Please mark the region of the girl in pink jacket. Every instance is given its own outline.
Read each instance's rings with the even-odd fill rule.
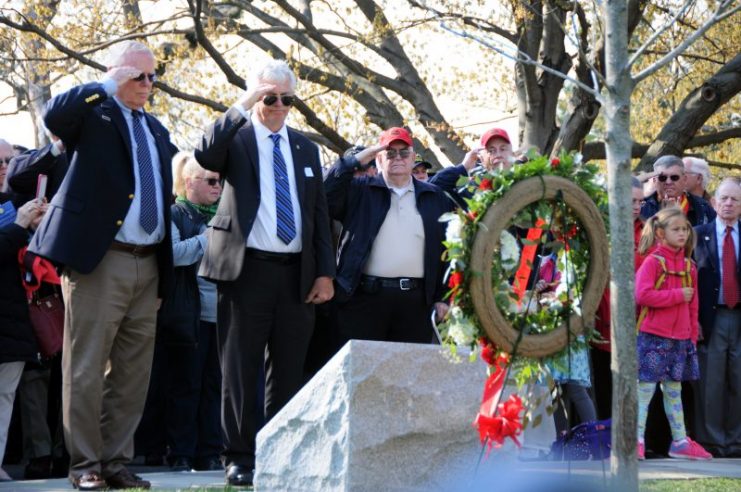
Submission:
[[[639,246],[639,254],[646,255],[655,244],[657,248],[650,252],[636,274],[636,302],[641,308],[637,343],[639,367],[638,406],[638,459],[645,459],[644,437],[648,406],[655,391],[657,382],[661,384],[664,407],[670,426],[673,440],[668,455],[675,458],[698,459],[712,459],[711,455],[686,435],[681,397],[681,382],[700,379],[696,345],[698,334],[698,301],[696,289],[697,281],[696,267],[690,258],[694,245],[694,233],[691,225],[679,207],[670,207],[661,210],[647,221],[643,229]]]

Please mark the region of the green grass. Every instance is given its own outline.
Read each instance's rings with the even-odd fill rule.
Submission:
[[[651,480],[641,481],[639,488],[640,492],[737,492],[741,491],[741,479],[717,478],[711,478],[709,479],[692,479],[670,480]]]

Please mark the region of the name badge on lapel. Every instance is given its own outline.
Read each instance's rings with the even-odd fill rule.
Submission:
[[[313,171],[311,167],[306,167],[304,168],[305,176],[308,177],[314,177]]]

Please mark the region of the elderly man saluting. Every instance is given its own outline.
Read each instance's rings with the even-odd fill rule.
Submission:
[[[44,124],[72,150],[68,172],[30,244],[29,251],[66,266],[61,280],[65,304],[65,328],[62,361],[63,383],[63,420],[65,443],[70,455],[69,478],[75,488],[88,491],[109,488],[149,488],[150,483],[131,473],[125,466],[133,456],[133,436],[143,410],[152,361],[158,300],[166,294],[173,270],[169,198],[172,185],[170,162],[176,150],[165,127],[155,118],[142,110],[153,90],[155,59],[148,47],[137,41],[120,44],[104,80],[75,87],[49,101]]]
[[[210,223],[208,247],[201,263],[200,275],[218,281],[217,334],[220,361],[223,372],[222,407],[222,426],[225,442],[224,454],[227,484],[239,486],[252,485],[255,460],[256,407],[259,367],[266,364],[265,417],[271,419],[302,386],[304,363],[314,323],[314,305],[328,301],[333,295],[332,277],[335,271],[327,208],[318,149],[310,140],[284,124],[295,98],[296,77],[285,62],[272,60],[253,70],[249,91],[208,129],[194,156],[204,168],[221,174],[225,179],[223,194],[217,211]]]
[[[405,128],[392,128],[381,133],[379,144],[337,161],[326,178],[325,183],[331,216],[342,223],[336,281],[338,304],[336,342],[337,349],[350,339],[378,340],[421,343],[431,342],[433,335],[429,316],[434,305],[439,319],[447,312],[447,305],[442,302],[445,290],[442,282],[445,266],[441,259],[446,225],[438,221],[440,216],[454,208],[454,202],[437,187],[412,178],[415,161],[411,135]],[[373,177],[353,178],[353,171],[371,160],[376,156],[381,175]]]

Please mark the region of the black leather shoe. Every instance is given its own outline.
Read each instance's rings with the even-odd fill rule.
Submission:
[[[131,489],[135,488],[144,489],[149,489],[152,484],[148,481],[143,479],[139,476],[134,474],[124,467],[122,470],[106,479],[105,481],[110,489]]]
[[[70,480],[74,488],[83,491],[87,491],[106,490],[106,482],[98,472],[88,472],[77,476],[70,476]]]
[[[191,471],[193,467],[190,459],[186,457],[176,457],[170,467],[171,471],[175,472],[186,471]]]
[[[239,465],[230,465],[226,470],[226,480],[228,485],[235,486],[253,486],[253,470],[247,466]]]

